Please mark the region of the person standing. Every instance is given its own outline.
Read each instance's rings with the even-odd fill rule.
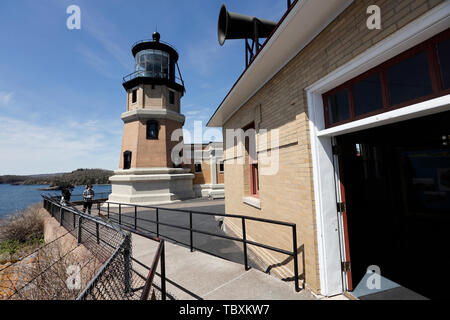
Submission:
[[[61,193],[62,193],[61,201],[61,205],[65,206],[69,205],[71,197],[71,193],[69,189],[70,188],[63,188]]]
[[[83,213],[86,213],[86,209],[88,209],[88,213],[91,214],[91,210],[95,194],[92,188],[92,185],[87,185],[85,190],[83,192]]]

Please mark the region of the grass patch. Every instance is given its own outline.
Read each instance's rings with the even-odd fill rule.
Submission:
[[[30,253],[35,249],[44,243],[44,218],[40,210],[43,206],[39,205],[33,205],[26,209],[15,214],[8,216],[0,221],[0,264],[4,264],[10,262],[14,262],[18,260],[22,257]]]
[[[44,238],[34,238],[36,239],[29,240],[23,243],[13,240],[11,240],[0,242],[0,264],[13,263],[17,261],[22,257],[25,256],[44,244],[45,244]]]

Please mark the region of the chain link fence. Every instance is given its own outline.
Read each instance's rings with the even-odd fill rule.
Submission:
[[[135,300],[149,298],[142,295],[144,288],[151,287],[153,292],[150,296],[154,299],[162,296],[157,287],[147,282],[147,278],[133,269],[132,245],[131,234],[122,230],[117,226],[99,217],[94,217],[85,215],[73,207],[62,206],[55,199],[44,197],[44,207],[66,231],[53,241],[40,248],[17,262],[9,265],[0,270],[0,299],[19,300]]]

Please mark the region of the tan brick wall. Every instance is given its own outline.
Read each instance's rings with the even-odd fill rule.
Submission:
[[[222,172],[220,172],[220,167],[218,164],[216,169],[217,171],[217,184],[224,184],[224,173]]]
[[[195,170],[195,166],[192,162],[189,166],[190,170],[191,168],[191,173],[194,173],[195,177],[192,184],[197,185],[210,184],[212,183],[211,170],[210,163],[208,162],[202,161],[201,165],[202,167],[202,172],[200,173],[196,173]]]
[[[144,103],[144,91],[143,86],[138,86],[136,87],[131,89],[127,91],[127,111],[132,111],[137,109],[142,108],[142,107]],[[135,103],[132,103],[132,92],[135,90],[137,90],[137,98]]]
[[[137,139],[132,137],[137,137],[139,133],[139,122],[133,122],[124,124],[124,127],[122,139],[122,147],[120,157],[120,163],[119,168],[123,169],[124,165],[123,158],[123,153],[126,151],[132,151],[132,162],[131,166],[136,167],[137,142]]]
[[[131,168],[138,168],[165,167],[173,167],[171,156],[172,149],[180,142],[171,141],[172,132],[182,127],[181,124],[175,121],[158,119],[160,128],[159,131],[159,140],[147,140],[146,135],[146,121],[136,121],[125,124],[123,138],[120,164],[120,168],[123,168],[123,153],[126,151],[132,151],[132,161]]]
[[[194,145],[186,145],[185,148],[191,148],[190,157],[185,149],[186,153],[185,166],[186,168],[190,168],[191,172],[195,174],[195,177],[193,181],[193,185],[212,184],[211,167],[211,160],[208,158],[204,158],[201,163],[202,167],[202,173],[195,173],[195,167],[194,160],[189,158],[189,157],[193,158],[195,153],[196,148],[199,148],[198,144],[194,149]],[[216,175],[218,184],[224,184],[224,174],[219,172],[219,166],[217,163],[216,168]],[[204,152],[208,150],[209,146],[208,144],[203,144],[200,149]],[[222,157],[220,156],[216,161],[221,161]],[[208,157],[204,153],[203,157]]]
[[[127,91],[127,111],[130,111],[138,109],[167,109],[176,112],[180,113],[181,101],[181,93],[175,91],[174,94],[174,104],[169,104],[169,90],[170,90],[167,86],[155,85],[156,86],[148,85],[141,85]],[[137,88],[137,102],[133,104],[132,101],[132,91]]]
[[[176,112],[180,113],[180,106],[181,94],[174,91],[174,104],[169,104],[169,91],[170,89],[166,86],[162,86],[154,85],[156,86],[149,85],[145,85],[144,88],[143,108],[148,109],[167,109]]]
[[[154,88],[150,85],[145,85],[144,88],[144,94],[145,92],[144,99],[144,108],[149,109],[163,109],[164,103],[164,97],[165,91],[163,87],[161,86],[154,86]]]
[[[202,166],[202,172],[200,173],[195,173],[195,167],[193,163],[191,166],[191,172],[195,174],[195,177],[193,183],[195,185],[209,184],[212,182],[211,175],[211,168],[209,163],[203,161],[201,164]]]
[[[304,89],[363,52],[386,37],[417,18],[441,2],[443,0],[356,0],[273,78],[266,84],[232,117],[225,123],[224,128],[242,128],[252,121],[259,122],[259,129],[280,129],[280,170],[276,176],[260,176],[260,188],[261,210],[251,207],[242,201],[249,178],[245,177],[242,165],[232,164],[234,149],[225,150],[226,212],[230,214],[241,214],[296,223],[298,229],[299,263],[299,274],[305,273],[306,283],[313,291],[320,293],[316,223],[315,218],[313,181],[306,94]],[[256,241],[288,250],[292,250],[291,234],[289,229],[257,223],[249,223],[247,234]],[[366,12],[368,5],[380,5],[382,16],[382,30],[368,30],[366,26],[367,16]],[[285,261],[286,256],[252,248],[268,264]],[[283,277],[292,276],[293,264],[291,260],[271,270]],[[240,221],[230,220],[225,223],[236,233],[240,233]],[[224,135],[224,147],[227,139]]]

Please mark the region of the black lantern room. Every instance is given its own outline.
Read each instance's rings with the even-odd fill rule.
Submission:
[[[154,32],[152,40],[145,40],[135,43],[132,48],[132,52],[135,59],[135,71],[124,78],[123,86],[127,90],[142,84],[155,85],[164,85],[179,92],[183,95],[185,91],[183,80],[179,71],[178,62],[179,55],[173,47],[160,41],[160,33]],[[176,70],[180,77],[181,84],[177,83]]]

